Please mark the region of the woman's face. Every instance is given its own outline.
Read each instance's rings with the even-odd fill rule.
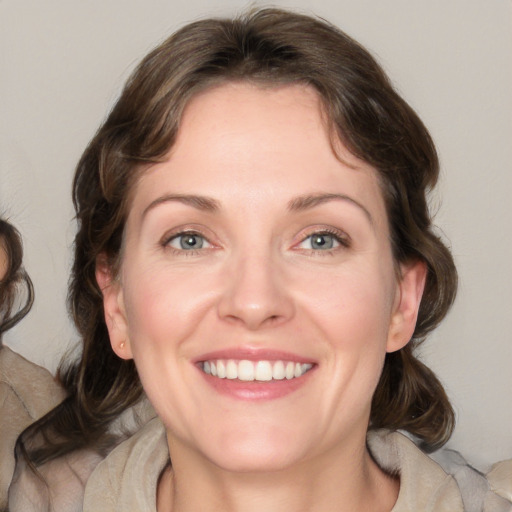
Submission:
[[[230,470],[276,469],[340,453],[364,444],[372,395],[377,384],[386,352],[401,348],[411,336],[422,284],[422,265],[402,269],[404,278],[398,282],[390,245],[385,207],[375,171],[338,144],[336,157],[327,132],[318,97],[309,87],[296,85],[270,89],[237,83],[215,87],[193,98],[184,113],[178,139],[165,162],[151,166],[137,183],[128,217],[119,279],[109,283],[108,269],[98,267],[98,280],[104,291],[106,316],[114,351],[123,358],[134,358],[145,390],[167,429],[172,458],[185,454]]]

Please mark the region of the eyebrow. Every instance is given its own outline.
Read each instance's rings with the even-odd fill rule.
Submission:
[[[314,208],[314,207],[333,201],[343,201],[351,203],[360,209],[366,216],[372,226],[374,223],[372,216],[367,208],[356,200],[351,197],[344,194],[322,193],[312,194],[300,196],[291,200],[288,204],[288,209],[291,211],[298,212]]]
[[[310,194],[297,197],[289,201],[288,205],[288,209],[293,212],[301,212],[332,201],[345,201],[357,206],[365,215],[372,226],[374,223],[373,219],[367,208],[351,197],[344,194],[322,193]],[[217,212],[221,209],[219,201],[210,197],[185,194],[166,194],[152,201],[143,211],[142,215],[143,219],[149,211],[164,203],[171,202],[178,202],[195,208],[199,210],[213,213]]]
[[[177,194],[166,194],[152,201],[143,211],[142,215],[143,219],[149,211],[164,203],[171,202],[177,202],[188,205],[200,210],[210,212],[216,212],[220,210],[220,203],[215,199],[205,196]]]

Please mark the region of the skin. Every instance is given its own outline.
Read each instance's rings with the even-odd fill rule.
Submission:
[[[116,277],[99,259],[96,276],[104,294],[105,314],[113,348],[121,358],[134,358],[146,392],[165,425],[173,467],[162,474],[158,491],[158,511],[292,511],[391,510],[398,494],[398,482],[385,475],[372,460],[364,446],[372,396],[378,381],[386,352],[399,350],[412,336],[425,278],[424,264],[416,263],[397,268],[391,252],[387,214],[375,170],[349,153],[339,142],[334,153],[316,92],[305,86],[294,85],[268,89],[238,82],[210,89],[192,99],[185,110],[178,139],[165,161],[148,168],[136,186],[126,226],[120,274]],[[209,351],[237,348],[286,350],[315,364],[298,390],[272,400],[242,400],[216,392],[194,362]],[[203,246],[193,252],[182,248],[182,231],[193,232]],[[320,235],[325,248],[312,248],[313,234]],[[204,209],[204,196],[214,201],[215,209]],[[203,199],[176,200],[176,195],[197,196]]]
[[[3,238],[0,238],[0,281],[2,281],[5,277],[7,273],[9,261],[8,260],[8,255],[5,246],[5,242]]]

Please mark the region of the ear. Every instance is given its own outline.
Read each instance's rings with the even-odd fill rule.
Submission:
[[[124,304],[121,284],[113,275],[112,267],[104,253],[97,257],[96,263],[95,276],[103,295],[103,301],[105,320],[109,334],[110,342],[113,350],[121,359],[132,359],[132,353],[128,335],[128,329]]]
[[[421,300],[425,284],[427,272],[426,264],[422,261],[414,261],[400,266],[400,279],[398,283],[397,291],[388,337],[387,348],[387,352],[394,352],[404,347],[410,340],[414,332]]]

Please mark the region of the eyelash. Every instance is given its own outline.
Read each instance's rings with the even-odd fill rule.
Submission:
[[[204,248],[194,249],[187,250],[182,248],[180,249],[172,247],[170,244],[173,240],[179,239],[181,237],[192,236],[199,237],[209,244],[213,247],[213,245],[208,239],[205,235],[195,230],[183,230],[178,232],[174,232],[166,235],[164,237],[160,243],[165,250],[169,250],[174,254],[187,257],[199,255]]]
[[[337,251],[341,249],[347,249],[351,247],[351,242],[350,238],[347,234],[342,231],[333,228],[331,229],[326,229],[314,230],[310,232],[304,237],[301,240],[298,245],[302,244],[307,240],[313,237],[318,236],[329,236],[333,237],[334,241],[340,245],[329,249],[304,249],[298,248],[298,250],[302,250],[307,251],[312,254],[321,256],[328,255],[333,255]]]

